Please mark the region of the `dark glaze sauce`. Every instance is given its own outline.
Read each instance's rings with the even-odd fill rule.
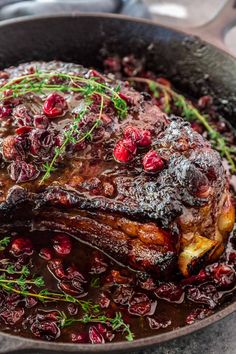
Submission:
[[[129,324],[136,338],[145,337],[164,332],[192,323],[213,313],[224,306],[235,297],[233,289],[235,285],[235,272],[229,274],[223,271],[218,274],[218,281],[211,276],[209,281],[199,281],[195,278],[189,279],[190,286],[180,287],[181,282],[177,281],[177,288],[173,282],[171,286],[174,291],[166,290],[165,296],[170,296],[169,301],[160,298],[161,293],[164,283],[154,284],[150,278],[144,280],[137,274],[118,265],[98,251],[92,249],[88,246],[72,239],[72,250],[69,255],[62,257],[53,249],[53,238],[57,233],[41,232],[29,232],[23,230],[17,233],[12,233],[12,243],[5,251],[1,252],[1,259],[7,259],[16,264],[27,264],[30,268],[31,274],[43,276],[46,288],[50,291],[59,292],[62,279],[56,278],[54,273],[48,269],[55,260],[62,260],[65,274],[62,278],[66,280],[68,274],[66,270],[71,266],[75,267],[84,277],[80,298],[84,300],[89,299],[96,303],[105,304],[107,298],[108,308],[102,310],[110,314],[120,310]],[[88,333],[93,324],[75,324],[53,332],[53,329],[39,333],[35,328],[39,322],[43,323],[50,314],[57,314],[59,310],[65,312],[68,317],[76,318],[81,317],[81,311],[76,304],[66,304],[57,302],[51,303],[36,301],[32,298],[28,300],[22,296],[14,294],[7,294],[1,290],[0,295],[1,304],[0,317],[1,330],[26,337],[69,342],[76,342],[91,343]],[[19,237],[28,238],[32,241],[33,254],[29,256],[22,250],[16,257],[12,248]],[[226,251],[219,266],[226,266],[225,258],[230,258],[230,269],[233,270],[232,263],[236,262],[236,253],[233,249],[233,235]],[[114,339],[112,334],[109,338],[101,334],[98,340],[100,342],[102,335],[105,341],[114,340],[123,340],[122,334],[114,331]],[[51,260],[45,260],[41,254],[51,254]],[[198,297],[197,292],[202,287],[202,300]],[[144,299],[140,304],[135,303],[135,298]],[[48,324],[58,323],[53,319],[49,319]],[[76,341],[78,335],[84,339]],[[192,301],[188,299],[192,291]],[[57,338],[53,338],[52,333],[56,333]],[[223,285],[219,286],[219,278]],[[101,302],[101,296],[105,296]]]

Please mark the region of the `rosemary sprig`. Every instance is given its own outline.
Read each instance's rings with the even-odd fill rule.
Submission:
[[[112,330],[116,331],[117,330],[121,330],[124,335],[125,333],[125,337],[128,341],[132,341],[134,339],[134,335],[131,330],[129,324],[125,323],[120,312],[116,313],[114,318],[111,318],[104,315],[100,315],[96,316],[87,314],[80,318],[67,318],[66,314],[64,312],[60,312],[60,315],[58,319],[60,323],[61,328],[63,328],[71,325],[75,323],[81,323],[85,324],[90,323],[95,323],[110,324],[112,329]]]
[[[213,146],[217,149],[221,156],[226,158],[229,163],[231,172],[234,173],[236,172],[236,165],[232,154],[235,153],[234,149],[230,146],[229,146],[224,138],[208,121],[208,116],[200,113],[198,109],[182,95],[178,93],[171,88],[165,85],[159,83],[150,79],[138,77],[130,77],[128,81],[142,83],[147,84],[154,97],[159,97],[160,91],[164,96],[164,109],[166,113],[170,113],[171,108],[170,103],[170,99],[174,102],[175,106],[181,109],[184,118],[190,121],[194,119],[200,122],[204,127],[208,133]]]

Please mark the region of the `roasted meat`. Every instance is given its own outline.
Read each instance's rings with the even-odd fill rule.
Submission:
[[[180,271],[185,277],[197,270],[204,263],[219,257],[224,248],[224,243],[234,224],[234,209],[231,202],[228,183],[220,156],[201,135],[194,131],[189,124],[180,117],[168,116],[155,106],[147,93],[137,92],[126,82],[116,82],[111,75],[105,76],[93,70],[89,70],[77,65],[58,62],[33,62],[4,70],[1,75],[2,99],[0,110],[1,122],[1,142],[2,154],[0,178],[1,188],[0,214],[2,229],[24,226],[36,229],[50,229],[67,232],[82,241],[100,249],[115,260],[135,270],[152,273],[156,278],[166,278]],[[101,83],[102,92],[94,82]],[[125,108],[127,114],[118,114]],[[78,84],[76,77],[81,78]]]

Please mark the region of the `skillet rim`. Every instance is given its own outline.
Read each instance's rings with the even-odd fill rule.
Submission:
[[[226,317],[236,311],[236,299],[231,303],[212,315],[191,325],[180,327],[168,332],[163,333],[138,339],[131,342],[125,341],[95,345],[89,344],[75,344],[63,342],[48,342],[14,335],[0,331],[0,337],[14,341],[12,349],[3,352],[1,353],[7,352],[11,353],[32,350],[36,348],[41,352],[49,350],[57,351],[61,350],[64,352],[72,352],[101,353],[123,351],[128,349],[132,350],[136,349],[140,349],[169,341],[192,333],[202,329]],[[209,46],[212,46],[225,55],[236,61],[236,57],[231,53],[221,48],[215,43],[202,39],[196,35],[181,30],[158,24],[158,23],[152,20],[132,17],[125,15],[97,13],[66,12],[62,14],[43,15],[39,16],[18,17],[13,19],[3,20],[0,24],[0,28],[15,25],[19,25],[22,23],[39,22],[43,20],[58,19],[84,18],[112,19],[133,23],[150,25],[165,29],[173,33],[177,33],[190,38],[197,39]]]

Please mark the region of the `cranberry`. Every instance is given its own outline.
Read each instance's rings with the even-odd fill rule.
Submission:
[[[0,118],[5,118],[11,115],[12,111],[12,109],[6,106],[0,106]]]
[[[73,303],[69,303],[67,307],[68,311],[71,316],[73,316],[77,315],[79,309],[78,306]]]
[[[164,167],[164,163],[162,159],[156,151],[152,150],[151,150],[144,156],[143,161],[143,166],[145,171],[148,172],[156,172],[162,170]]]
[[[114,302],[121,305],[127,305],[129,302],[133,294],[133,288],[125,285],[122,285],[118,286],[112,297]]]
[[[186,319],[186,323],[190,325],[199,320],[201,320],[207,317],[212,314],[212,311],[210,309],[204,308],[196,308],[188,315]]]
[[[104,256],[99,252],[93,252],[92,258],[91,265],[90,273],[93,274],[101,274],[107,271],[108,265],[105,260]]]
[[[208,280],[210,276],[206,271],[207,270],[203,269],[196,275],[190,276],[190,277],[185,279],[181,282],[183,286],[184,285],[189,284],[194,284],[203,283]]]
[[[138,146],[143,147],[149,146],[151,143],[151,135],[150,131],[146,130],[141,130],[137,128],[132,126],[128,126],[124,131],[124,135],[126,139],[129,139],[135,142]]]
[[[136,153],[137,147],[136,143],[134,142],[130,139],[123,139],[116,143],[113,153],[116,161],[122,163],[126,163],[132,160],[134,157]]]
[[[38,177],[40,172],[37,169],[33,164],[27,163],[24,161],[15,161],[10,164],[8,168],[11,179],[17,183],[23,182],[27,182],[35,179]]]
[[[88,343],[89,341],[89,337],[87,333],[72,333],[71,336],[71,341],[74,343]]]
[[[67,278],[63,268],[63,265],[62,260],[58,259],[52,259],[52,260],[48,262],[48,267],[49,269],[53,274],[56,278],[61,279]]]
[[[99,332],[95,326],[91,326],[89,329],[89,338],[91,343],[94,344],[100,344],[105,343],[105,341],[103,337]]]
[[[33,128],[30,126],[24,126],[17,128],[15,131],[17,135],[22,135],[30,132]]]
[[[170,302],[178,303],[182,303],[184,299],[184,292],[182,288],[172,283],[162,283],[155,291],[155,295],[159,298],[166,300]]]
[[[202,125],[196,122],[192,122],[191,125],[192,129],[198,133],[201,134],[204,132],[204,129]]]
[[[121,61],[119,57],[117,56],[113,56],[115,57],[108,57],[104,60],[104,64],[105,68],[109,69],[108,70],[108,72],[119,72],[121,69]]]
[[[36,305],[38,302],[36,298],[34,297],[27,296],[25,299],[25,304],[26,308],[31,308],[35,306],[36,306]]]
[[[50,131],[46,130],[41,130],[33,129],[29,137],[31,145],[30,146],[30,151],[32,155],[37,156],[44,157],[48,157],[54,145],[54,137],[52,133]]]
[[[154,281],[150,276],[149,278],[148,278],[144,281],[143,282],[140,278],[139,283],[140,287],[145,290],[149,290],[148,291],[156,289],[156,285]]]
[[[141,70],[143,65],[142,66],[142,61],[136,58],[135,57],[132,53],[131,55],[130,55],[123,57],[122,61],[124,73],[128,76],[134,76],[138,74]]]
[[[17,307],[13,310],[14,309],[8,309],[1,312],[0,311],[0,316],[2,320],[3,320],[5,324],[10,325],[14,325],[20,321],[21,321],[22,317],[23,317],[25,312],[23,308]]]
[[[112,341],[114,337],[114,334],[110,331],[108,331],[107,326],[106,328],[103,324],[99,323],[98,323],[96,327],[99,333],[104,337],[110,341]]]
[[[236,251],[234,251],[230,253],[228,257],[229,259],[229,263],[235,265],[236,265]]]
[[[150,314],[151,308],[152,308],[152,304],[149,298],[145,294],[141,293],[138,293],[134,294],[129,302],[129,307],[128,312],[131,314],[139,316],[143,316],[149,314]]]
[[[84,293],[83,289],[82,287],[80,292],[78,292],[78,290],[73,287],[70,281],[64,280],[62,281],[58,284],[58,285],[60,289],[64,292],[73,296],[76,296]]]
[[[151,134],[150,131],[146,130],[142,130],[141,133],[141,137],[139,141],[137,142],[138,146],[142,147],[146,147],[150,146],[152,142],[151,138]]]
[[[57,254],[58,254],[61,256],[65,256],[70,254],[71,253],[72,245],[71,240],[69,236],[64,234],[59,234],[53,237],[53,247]]]
[[[211,266],[210,269],[211,272],[213,276],[214,281],[217,287],[223,289],[227,289],[231,288],[235,285],[236,279],[235,272],[233,268],[228,265],[227,265],[223,263],[220,264],[215,266]]]
[[[50,118],[54,118],[63,115],[64,112],[67,108],[67,104],[64,98],[60,95],[56,93],[51,93],[46,99],[44,103],[43,110],[47,117],[48,116]]]
[[[18,257],[24,254],[28,255],[32,255],[33,253],[33,246],[31,240],[27,238],[19,237],[12,241],[9,252],[13,254],[14,256]]]
[[[3,140],[2,147],[3,157],[7,160],[11,161],[17,159],[22,159],[25,155],[24,149],[23,146],[23,141],[21,141],[21,139],[14,136],[8,136]]]
[[[12,112],[14,119],[15,117],[18,126],[32,126],[32,118],[31,113],[27,107],[23,105],[18,105],[18,106],[14,108],[13,113]]]
[[[47,117],[43,115],[36,115],[35,117],[34,115],[33,126],[34,124],[35,128],[40,129],[46,129],[48,127],[49,123],[49,121]]]
[[[67,278],[73,280],[77,280],[81,283],[85,283],[87,282],[84,278],[84,277],[74,265],[70,266],[66,269]]]
[[[39,256],[44,259],[48,261],[52,259],[53,254],[51,249],[47,248],[42,248],[40,251]]]
[[[208,284],[204,284],[197,287],[192,287],[187,289],[186,293],[188,299],[196,303],[204,304],[208,306],[208,307],[212,309],[215,308],[219,301],[220,295],[217,291],[217,290],[214,285]]]
[[[110,304],[110,299],[105,295],[107,294],[101,293],[99,301],[99,305],[102,309],[106,309],[108,308]]]
[[[212,105],[213,101],[213,98],[211,96],[207,95],[200,97],[198,101],[198,107],[203,109],[208,107]]]
[[[170,326],[172,322],[171,323],[171,319],[166,318],[165,316],[156,315],[153,317],[147,317],[147,318],[149,325],[150,328],[153,329],[157,330],[161,328],[166,328]]]
[[[36,320],[32,325],[30,329],[31,329],[31,331],[34,335],[35,336],[39,338],[49,340],[47,341],[54,340],[60,336],[60,330],[56,323],[52,321],[46,321],[48,320],[42,321],[40,321]]]

